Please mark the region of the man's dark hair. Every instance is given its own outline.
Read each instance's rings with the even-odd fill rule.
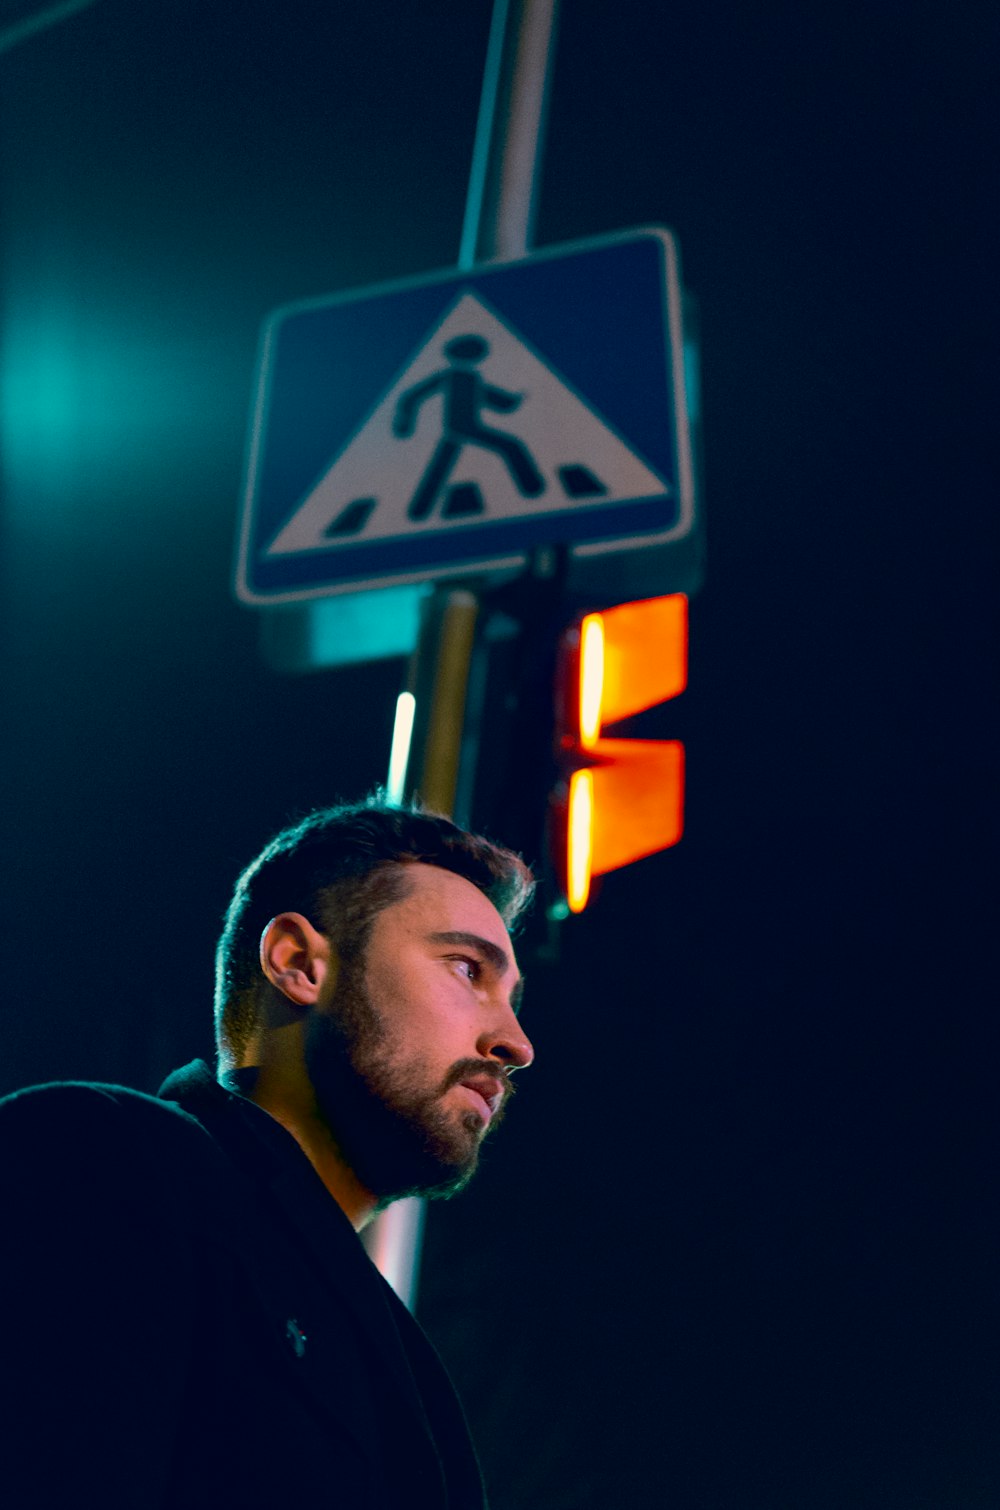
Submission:
[[[220,1063],[239,1064],[257,1021],[257,989],[262,979],[259,958],[260,937],[273,917],[287,910],[301,913],[329,938],[344,960],[360,958],[378,912],[407,894],[409,880],[405,866],[419,862],[448,870],[471,882],[489,898],[510,931],[529,903],[535,885],[531,871],[516,854],[419,807],[390,805],[379,792],[361,803],[317,810],[280,832],[247,867],[237,881],[216,953],[215,1021]]]

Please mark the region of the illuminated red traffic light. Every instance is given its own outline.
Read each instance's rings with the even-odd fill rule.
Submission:
[[[605,738],[602,729],[683,692],[687,678],[687,598],[679,594],[619,606],[585,616],[565,634],[560,651],[558,690],[560,717],[557,753],[563,773],[551,805],[551,852],[562,891],[571,912],[582,912],[589,898],[591,879],[677,843],[683,830],[684,749],[680,742]]]

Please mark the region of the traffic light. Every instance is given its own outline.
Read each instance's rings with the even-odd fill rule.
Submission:
[[[605,737],[602,730],[681,693],[687,684],[687,596],[675,594],[626,604],[580,617],[561,637],[557,660],[556,760],[560,773],[549,803],[549,850],[557,881],[569,911],[579,913],[587,905],[592,879],[677,843],[683,830],[684,750],[681,742]]]

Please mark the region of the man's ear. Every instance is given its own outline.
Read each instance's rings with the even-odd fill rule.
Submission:
[[[307,1010],[315,1004],[332,965],[331,943],[301,913],[287,912],[278,915],[269,922],[262,935],[260,943],[260,962],[263,973],[270,983],[297,1006]]]

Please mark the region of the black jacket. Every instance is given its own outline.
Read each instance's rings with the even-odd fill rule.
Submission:
[[[353,1229],[289,1134],[254,1104],[218,1085],[200,1060],[168,1078],[157,1099],[115,1086],[66,1083],[34,1088],[0,1101],[0,1493],[6,1506],[62,1507],[93,1500],[106,1510],[248,1506],[319,1510],[482,1510],[485,1503],[478,1467],[455,1393],[431,1344],[371,1263]]]

